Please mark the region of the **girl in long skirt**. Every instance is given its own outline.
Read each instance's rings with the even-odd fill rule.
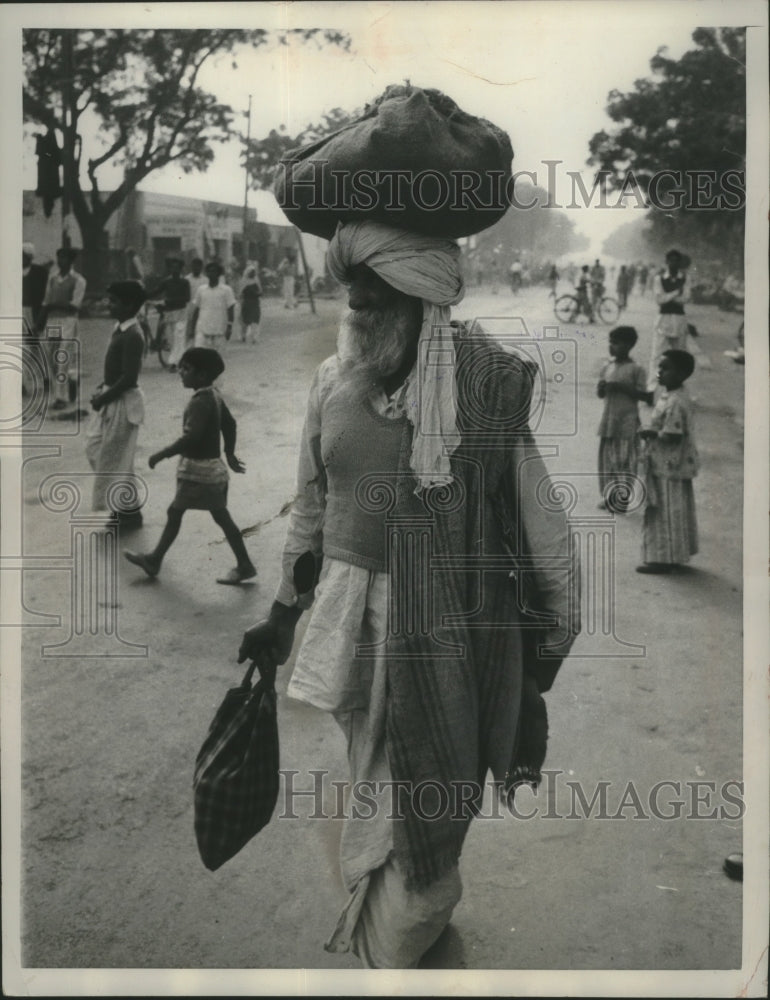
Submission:
[[[604,409],[599,428],[600,444],[598,460],[600,487],[603,497],[598,507],[618,513],[625,513],[633,491],[633,479],[637,464],[637,433],[639,428],[638,401],[648,400],[645,369],[630,358],[630,352],[637,340],[637,332],[632,326],[619,326],[609,332],[609,349],[610,359],[602,368],[597,387],[597,395],[604,400]]]
[[[663,353],[658,370],[658,389],[649,429],[643,430],[640,435],[646,442],[644,460],[645,464],[646,494],[643,535],[643,564],[636,567],[639,573],[665,573],[688,561],[699,550],[693,484],[700,463],[693,435],[692,405],[683,384],[694,370],[694,357],[686,351],[668,350]]]

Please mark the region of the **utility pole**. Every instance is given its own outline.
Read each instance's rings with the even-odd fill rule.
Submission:
[[[248,202],[249,180],[249,166],[248,162],[250,135],[252,95],[249,95],[247,118],[247,131],[246,144],[245,167],[245,183],[243,213],[242,228],[243,250],[243,262],[244,268],[247,266],[249,257],[247,232],[248,222]]]
[[[62,83],[62,97],[63,113],[62,118],[63,136],[62,159],[62,246],[71,247],[71,240],[68,227],[70,223],[72,180],[72,173],[74,162],[74,138],[72,97],[73,91],[73,39],[71,30],[66,29],[61,32],[64,77]]]

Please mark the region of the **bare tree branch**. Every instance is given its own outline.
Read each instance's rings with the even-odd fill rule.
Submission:
[[[111,158],[121,149],[126,145],[127,140],[127,136],[121,124],[120,134],[111,147],[107,150],[101,156],[94,159],[89,159],[88,164],[88,175],[93,185],[96,184],[95,171],[104,163]]]

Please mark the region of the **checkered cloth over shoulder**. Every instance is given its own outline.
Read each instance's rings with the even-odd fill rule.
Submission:
[[[263,676],[252,688],[251,677],[255,668],[252,664],[239,687],[230,689],[219,707],[196,759],[194,778],[194,826],[199,852],[205,866],[213,872],[240,851],[242,847],[268,823],[274,810],[279,790],[279,750],[274,677]]]

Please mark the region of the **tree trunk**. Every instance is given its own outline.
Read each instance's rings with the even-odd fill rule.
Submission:
[[[76,266],[87,282],[87,290],[86,294],[88,298],[101,297],[106,294],[106,289],[112,277],[109,266],[108,235],[104,227],[99,220],[92,219],[79,221],[83,243],[82,255]]]

